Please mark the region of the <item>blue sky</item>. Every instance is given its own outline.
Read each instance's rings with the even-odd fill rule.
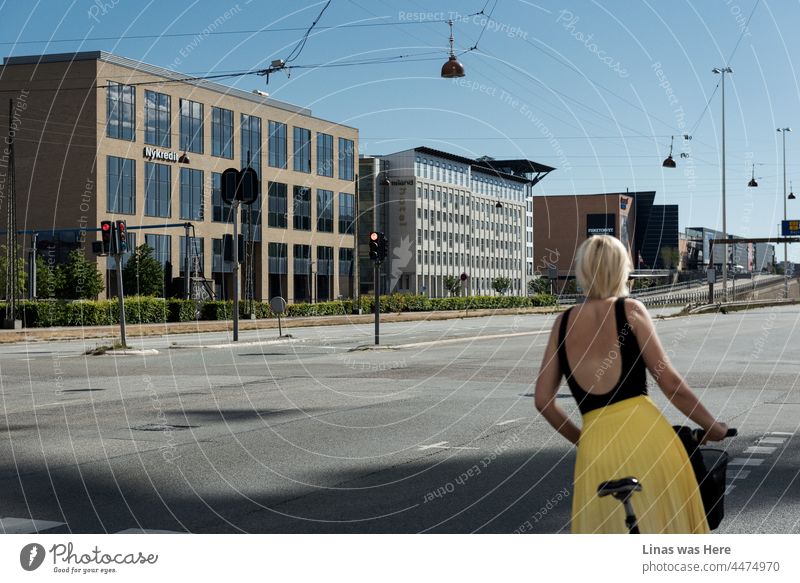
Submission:
[[[422,144],[470,156],[526,157],[558,168],[536,187],[539,194],[567,194],[656,189],[658,203],[680,204],[680,225],[721,228],[720,165],[721,97],[713,67],[729,65],[735,72],[726,79],[727,189],[728,231],[745,236],[773,236],[783,215],[782,150],[777,127],[794,127],[787,137],[787,174],[800,191],[800,164],[793,152],[800,152],[800,88],[792,55],[800,54],[800,2],[760,0],[594,1],[551,2],[518,0],[439,2],[372,0],[333,0],[294,64],[305,67],[273,74],[268,83],[254,74],[222,82],[246,89],[264,89],[277,98],[311,108],[316,115],[360,128],[361,153],[386,153]],[[250,2],[91,0],[22,2],[0,1],[0,34],[3,56],[100,49],[195,75],[266,68],[273,59],[286,58],[325,2]],[[456,51],[478,47],[459,56],[468,76],[456,81],[439,79],[439,70],[447,55],[448,18],[454,18]],[[331,63],[400,56],[390,63],[332,67]],[[676,169],[661,169],[673,134]],[[800,199],[788,202],[788,218],[800,218]],[[746,188],[754,164],[759,188]],[[794,247],[789,258],[800,262],[800,247]]]

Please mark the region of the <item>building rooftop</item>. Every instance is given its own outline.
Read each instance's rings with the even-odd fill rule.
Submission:
[[[288,111],[302,115],[312,116],[310,109],[294,105],[263,95],[231,87],[221,84],[176,72],[165,68],[123,57],[104,51],[85,51],[79,52],[7,57],[3,58],[3,66],[85,61],[96,60],[113,64],[174,81],[186,83],[212,91]]]
[[[509,179],[515,181],[534,184],[544,176],[534,178],[527,177],[523,172],[518,173],[513,170],[527,168],[527,173],[545,174],[555,169],[529,160],[495,160],[486,157],[477,159],[470,158],[424,146],[414,147],[415,152],[434,156],[470,166],[474,169],[494,175],[504,179]]]

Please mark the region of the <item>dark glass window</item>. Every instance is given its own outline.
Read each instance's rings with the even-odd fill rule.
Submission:
[[[269,143],[268,147],[269,153],[269,166],[279,168],[287,168],[287,126],[283,123],[273,121],[269,121]]]
[[[248,166],[248,153],[250,166],[257,171],[259,179],[259,186],[262,178],[261,167],[261,120],[259,117],[241,114],[241,167],[244,168]]]
[[[307,129],[299,127],[294,127],[293,134],[293,146],[294,150],[293,165],[293,169],[298,172],[311,173],[311,131]]]
[[[339,249],[339,273],[341,277],[352,276],[353,260],[353,249],[343,247]]]
[[[217,107],[212,107],[212,155],[214,156],[233,159],[233,111]]]
[[[189,237],[190,265],[190,273],[202,273],[204,269],[204,239],[201,237]],[[184,271],[186,252],[186,236],[180,236],[180,263],[179,270],[182,274]]]
[[[181,143],[179,146],[187,151],[202,154],[204,150],[203,127],[203,104],[188,100],[180,99],[180,133]]]
[[[319,189],[317,191],[317,230],[321,232],[333,232],[333,192],[329,190]]]
[[[165,148],[171,148],[171,96],[153,91],[145,90],[145,108],[144,112],[145,122],[145,143]]]
[[[343,180],[354,181],[354,142],[351,140],[343,138],[339,138],[339,172],[338,177]]]
[[[203,171],[187,168],[181,168],[180,177],[180,218],[186,220],[199,221],[203,221]]]
[[[268,272],[271,274],[287,274],[287,244],[283,243],[271,243],[268,244]]]
[[[107,137],[131,141],[135,141],[135,87],[109,81],[107,88]]]
[[[233,206],[222,199],[221,192],[221,173],[212,172],[212,222],[231,222],[233,217]]]
[[[171,167],[167,165],[150,162],[145,162],[145,215],[157,217],[171,217]]]
[[[293,201],[293,225],[295,230],[311,230],[311,189],[303,186],[294,186]]]
[[[317,174],[321,176],[333,177],[333,136],[322,133],[317,133]]]
[[[339,224],[338,229],[340,234],[354,234],[355,206],[355,198],[353,194],[343,193],[339,193]]]
[[[310,275],[311,271],[311,245],[303,245],[295,244],[293,249],[294,253],[294,259],[293,268],[295,274],[306,275]]]
[[[135,202],[135,161],[108,155],[107,160],[107,212],[123,214],[135,214],[136,207]]]
[[[145,234],[145,235],[145,244],[153,250],[153,258],[160,262],[163,268],[168,262],[171,262],[171,235]]]
[[[268,227],[287,228],[287,185],[275,182],[268,182]]]

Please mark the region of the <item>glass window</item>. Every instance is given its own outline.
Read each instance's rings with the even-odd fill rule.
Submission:
[[[181,168],[180,175],[180,218],[186,220],[199,221],[203,221],[203,171],[187,168]]]
[[[145,90],[145,143],[165,148],[171,148],[171,96],[153,91]]]
[[[275,182],[268,182],[268,227],[287,228],[287,185]]]
[[[217,107],[212,107],[212,155],[214,156],[233,159],[233,111]]]
[[[153,250],[153,257],[161,263],[162,267],[165,267],[168,262],[171,262],[171,235],[147,234],[146,232],[145,237],[145,244]]]
[[[353,194],[345,193],[339,193],[339,222],[338,231],[342,234],[354,234],[355,206],[355,198]]]
[[[329,190],[317,189],[317,231],[324,232],[333,232],[333,192]]]
[[[204,269],[204,239],[201,237],[189,237],[190,265],[190,273],[198,272],[202,273]],[[186,246],[186,236],[180,236],[180,250],[179,255],[180,259],[179,270],[182,274],[185,270]]]
[[[202,154],[204,150],[203,125],[203,104],[184,99],[180,99],[180,126],[181,144],[178,146],[189,152],[199,153]]]
[[[297,230],[311,230],[311,189],[303,186],[294,186],[293,199],[293,227]]]
[[[287,168],[287,126],[283,123],[273,121],[269,121],[269,166],[277,168]]]
[[[333,176],[333,136],[322,133],[317,133],[317,175],[331,177]]]
[[[167,165],[150,162],[145,162],[145,215],[157,217],[171,217],[171,167]]]
[[[305,245],[295,244],[294,247],[293,265],[294,273],[300,275],[309,275],[311,272],[311,245]]]
[[[351,181],[354,180],[354,141],[340,137],[338,141],[339,153],[339,179]]]
[[[259,183],[259,193],[261,192],[260,187],[262,177],[261,170],[261,118],[245,114],[241,114],[241,165],[243,169],[249,164],[258,173]]]
[[[135,141],[135,86],[125,85],[109,81],[107,88],[107,137],[131,141]]]
[[[276,243],[270,242],[268,245],[268,272],[271,274],[287,274],[287,244],[283,243]]]
[[[135,214],[136,207],[135,202],[135,161],[108,155],[107,160],[107,210],[112,213],[127,214]]]
[[[294,150],[293,161],[293,169],[298,172],[311,173],[311,131],[305,128],[299,127],[294,127],[293,132],[293,146]]]
[[[346,277],[352,275],[353,263],[353,249],[343,247],[339,249],[339,274]]]
[[[221,173],[212,172],[212,222],[231,222],[233,218],[233,205],[226,202],[222,199],[221,190]]]
[[[325,246],[317,246],[317,274],[320,276],[334,276],[333,265],[333,248]]]

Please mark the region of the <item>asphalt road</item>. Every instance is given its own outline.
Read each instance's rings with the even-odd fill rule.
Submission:
[[[133,530],[189,532],[509,532],[569,533],[570,489],[574,450],[537,415],[532,400],[533,381],[554,316],[528,315],[382,325],[382,349],[358,349],[372,344],[372,326],[344,326],[290,330],[292,338],[277,340],[275,331],[242,333],[240,346],[231,346],[224,333],[135,340],[138,347],[158,354],[86,356],[97,341],[4,345],[0,360],[0,532],[119,532]],[[800,449],[797,436],[800,415],[798,307],[659,320],[656,326],[675,363],[712,411],[739,429],[740,436],[725,443],[732,459],[726,517],[720,532],[800,533]],[[675,423],[683,421],[651,382],[651,395]],[[579,421],[576,407],[563,386],[563,406]]]

